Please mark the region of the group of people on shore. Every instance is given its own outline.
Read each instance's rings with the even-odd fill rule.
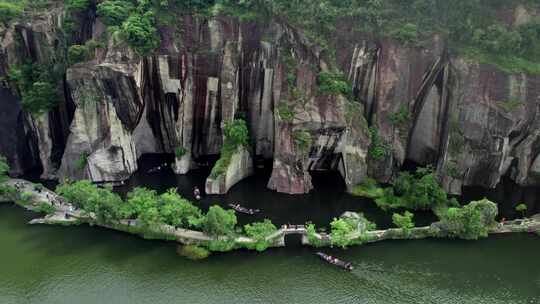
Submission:
[[[294,230],[301,229],[305,229],[305,225],[299,225],[287,224],[283,224],[282,227],[284,229],[290,229]]]

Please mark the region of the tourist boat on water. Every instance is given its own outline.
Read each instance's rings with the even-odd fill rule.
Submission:
[[[352,271],[354,268],[350,262],[346,262],[322,252],[318,252],[315,254],[328,263],[344,269],[347,270]]]
[[[164,163],[160,165],[159,165],[148,170],[147,173],[155,173],[160,171],[166,168],[167,166],[168,168],[168,163]]]
[[[258,209],[250,209],[243,207],[238,204],[228,204],[229,208],[230,207],[237,212],[249,215],[254,215],[260,212],[260,210]]]

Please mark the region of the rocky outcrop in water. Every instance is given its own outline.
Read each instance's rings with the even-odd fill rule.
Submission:
[[[273,170],[267,187],[285,193],[308,193],[312,188],[310,170],[338,170],[349,190],[369,176],[387,183],[407,161],[436,167],[446,188],[453,193],[459,193],[463,186],[495,187],[505,175],[521,185],[539,185],[540,164],[537,123],[540,83],[538,76],[507,73],[494,67],[451,55],[441,38],[436,36],[422,46],[408,46],[391,39],[377,39],[353,33],[346,27],[336,29],[335,43],[339,46],[334,63],[300,30],[278,21],[255,23],[222,16],[207,20],[186,15],[174,25],[160,27],[162,46],[151,56],[141,58],[126,47],[110,40],[106,48],[97,49],[94,60],[69,67],[65,78],[63,99],[57,107],[46,114],[31,115],[21,110],[14,84],[1,92],[0,115],[9,119],[2,120],[0,152],[8,157],[15,175],[38,170],[43,178],[89,178],[95,181],[112,181],[126,179],[137,170],[137,158],[146,153],[179,153],[174,167],[177,174],[186,174],[201,157],[218,155],[223,141],[222,129],[225,123],[239,117],[247,121],[251,139],[249,152],[254,160],[273,160]],[[37,63],[48,63],[61,53],[59,26],[63,11],[59,7],[29,24],[16,24],[3,32],[0,72],[5,76],[10,69],[28,58]],[[337,67],[353,85],[353,97],[323,92],[319,89],[318,76],[321,72],[333,72]],[[211,192],[221,193],[248,174],[248,158],[242,157],[242,165],[231,164],[235,169],[223,179],[210,182]],[[80,41],[98,37],[105,29],[98,19],[86,18],[81,26]],[[370,151],[376,143],[385,152],[376,157]]]
[[[240,181],[247,177],[252,175],[254,171],[253,164],[253,160],[251,157],[250,153],[246,148],[241,146],[237,150],[231,157],[231,160],[224,173],[214,177],[210,176],[206,181],[205,190],[206,194],[224,194],[228,192],[230,188]]]

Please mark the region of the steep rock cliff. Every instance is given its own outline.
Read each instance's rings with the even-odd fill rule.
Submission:
[[[93,61],[74,65],[67,70],[63,101],[47,114],[31,115],[21,110],[15,88],[2,90],[0,114],[9,118],[1,125],[1,132],[6,135],[0,145],[0,152],[7,155],[15,173],[22,174],[36,168],[46,178],[90,178],[95,181],[124,180],[137,170],[137,158],[146,153],[178,153],[175,166],[176,173],[184,174],[194,167],[200,157],[219,154],[223,139],[222,129],[225,123],[239,117],[246,119],[250,133],[251,158],[273,160],[273,168],[268,187],[285,193],[306,193],[312,189],[310,170],[339,170],[349,190],[369,175],[383,182],[389,182],[406,161],[436,166],[446,188],[453,193],[460,193],[462,186],[475,185],[494,188],[505,175],[521,185],[538,185],[540,169],[538,130],[539,77],[525,74],[510,74],[493,67],[450,54],[442,39],[436,35],[421,46],[407,45],[391,39],[371,37],[352,32],[349,25],[339,25],[333,43],[338,46],[335,62],[300,30],[280,21],[242,22],[234,18],[220,16],[209,20],[185,15],[176,24],[160,27],[162,44],[153,55],[141,58],[125,46],[110,39],[106,47],[97,50]],[[59,8],[29,24],[15,24],[3,33],[1,61],[3,75],[27,58],[40,63],[50,62],[61,53],[59,26],[62,14]],[[321,72],[332,72],[337,68],[352,82],[354,97],[319,91],[318,76]],[[97,38],[104,32],[104,25],[90,16],[81,24],[80,39]],[[377,134],[386,150],[380,158],[371,156],[372,140],[368,127]],[[525,14],[517,8],[513,23],[523,19]]]

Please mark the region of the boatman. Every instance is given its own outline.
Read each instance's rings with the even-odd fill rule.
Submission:
[[[196,199],[196,200],[200,200],[201,198],[200,191],[198,187],[195,187],[193,192]]]

